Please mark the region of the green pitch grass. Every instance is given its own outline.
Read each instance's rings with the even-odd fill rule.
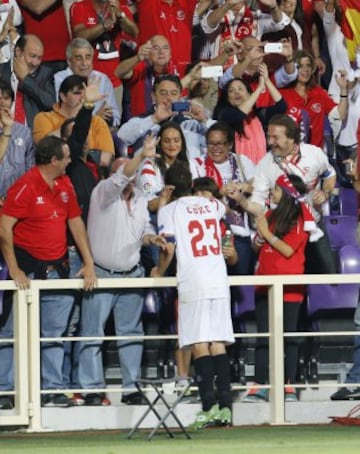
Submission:
[[[194,433],[191,440],[186,440],[182,434],[177,434],[175,439],[171,439],[163,432],[155,436],[152,441],[146,441],[147,432],[141,431],[135,434],[132,440],[127,439],[127,431],[93,431],[78,433],[24,434],[18,433],[0,432],[0,454],[32,454],[126,454],[253,454],[360,454],[360,426],[338,426],[329,424],[317,426],[275,427],[262,426],[258,427],[242,427],[223,429],[209,429]]]

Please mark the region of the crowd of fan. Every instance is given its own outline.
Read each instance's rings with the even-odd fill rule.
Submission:
[[[176,187],[166,184],[166,175],[171,166],[186,166],[193,178],[208,177],[215,181],[218,191],[215,195],[227,204],[226,225],[232,232],[236,260],[227,260],[228,274],[237,275],[254,274],[256,259],[251,242],[255,219],[268,205],[270,192],[281,174],[295,173],[302,178],[307,188],[306,197],[320,233],[307,247],[305,268],[308,273],[332,273],[336,271],[321,216],[336,184],[360,190],[357,167],[360,108],[360,46],[349,55],[340,26],[341,6],[338,0],[96,0],[7,0],[0,3],[0,203],[5,215],[21,220],[20,212],[5,207],[12,199],[9,188],[34,166],[50,166],[52,147],[60,152],[65,143],[69,147],[71,162],[65,170],[72,182],[88,233],[97,277],[140,277],[157,267],[162,240],[156,235],[158,210],[176,197]],[[44,394],[43,406],[110,405],[105,394],[88,390],[106,387],[101,356],[102,341],[65,343],[65,347],[43,345],[42,389],[87,388],[87,395]],[[51,309],[43,310],[42,335],[46,337],[61,335],[103,336],[108,315],[113,311],[116,335],[142,335],[141,314],[144,296],[135,289],[87,292],[82,302],[81,294],[72,294],[64,312],[58,315],[65,321],[62,332],[51,330]],[[141,403],[142,397],[133,388],[141,366],[142,342],[118,341],[118,347],[124,385],[123,404]],[[84,262],[77,229],[71,227],[67,236],[70,277],[75,277]],[[9,362],[0,371],[0,391],[13,390],[11,345],[1,344],[0,353]],[[5,298],[0,328],[2,337],[12,337],[11,301]],[[177,351],[177,371],[181,385],[189,373],[190,355]],[[0,408],[12,408],[12,398],[0,395]],[[39,160],[39,149],[50,154],[48,162]],[[50,135],[61,138],[60,142],[45,142]],[[86,275],[88,288],[92,290],[91,273]],[[234,190],[242,194],[241,201],[234,196]],[[144,217],[148,207],[151,222]],[[292,271],[279,268],[278,273]],[[236,300],[236,288],[231,296]]]

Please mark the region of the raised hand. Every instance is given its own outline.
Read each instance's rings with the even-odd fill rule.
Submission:
[[[144,141],[143,148],[141,153],[142,159],[149,158],[155,158],[160,156],[156,153],[156,148],[158,143],[160,139],[154,136],[153,133],[149,133],[151,134],[147,135]]]
[[[142,61],[148,58],[150,53],[152,49],[152,45],[150,40],[149,40],[146,42],[141,46],[140,47],[137,55],[139,60]]]
[[[88,85],[84,84],[83,83],[84,91],[84,101],[90,103],[95,103],[104,99],[107,97],[107,94],[102,94],[100,91],[100,78],[95,76],[94,77],[90,77],[88,81]]]
[[[262,78],[266,81],[269,79],[269,73],[267,65],[265,63],[261,63],[259,66],[259,73]]]
[[[29,73],[30,75],[30,70],[27,64],[23,55],[15,55],[13,61],[13,70],[17,78],[22,81]]]
[[[338,85],[342,90],[347,91],[348,85],[347,76],[347,72],[344,70],[342,69],[338,71],[335,77],[336,81]]]
[[[1,109],[0,112],[0,119],[3,126],[3,129],[11,130],[12,127],[14,123],[14,115],[7,109]]]
[[[172,112],[171,108],[171,104],[168,104],[160,103],[156,105],[155,111],[152,117],[152,118],[155,123],[160,123],[165,120],[169,119],[172,115],[176,114],[176,112]]]
[[[207,117],[204,110],[203,106],[200,105],[196,103],[191,103],[189,111],[184,112],[184,114],[198,121],[203,123],[207,121]]]
[[[291,60],[293,57],[293,49],[292,42],[290,38],[285,38],[281,40],[281,41],[283,49],[281,53],[287,60]]]

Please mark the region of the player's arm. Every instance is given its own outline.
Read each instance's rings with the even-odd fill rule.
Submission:
[[[154,277],[163,277],[166,272],[166,271],[170,265],[175,253],[175,248],[176,246],[174,242],[171,242],[167,241],[166,244],[165,248],[160,250],[158,266],[155,266],[151,271],[151,276]]]

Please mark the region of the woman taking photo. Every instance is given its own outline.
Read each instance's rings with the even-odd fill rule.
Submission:
[[[287,109],[287,105],[283,99],[281,94],[269,77],[267,66],[263,62],[259,67],[260,76],[258,85],[253,92],[248,84],[240,78],[235,78],[228,82],[224,89],[214,110],[214,118],[226,122],[235,132],[235,138],[234,147],[236,154],[245,155],[256,165],[266,153],[266,143],[265,132],[269,120],[274,114],[281,113],[285,113]],[[256,103],[259,97],[266,87],[275,103],[271,107],[256,109]]]

